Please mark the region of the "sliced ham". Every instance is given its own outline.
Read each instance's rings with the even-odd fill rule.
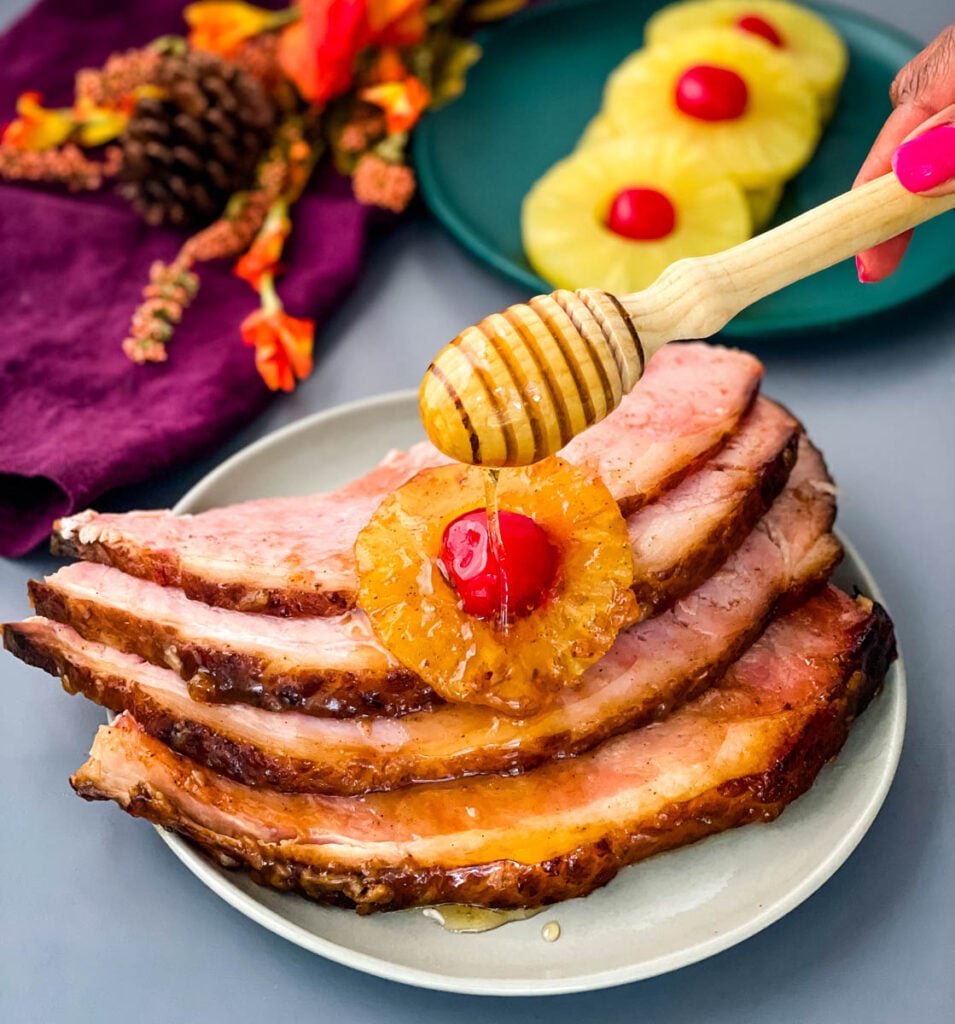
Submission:
[[[31,602],[39,615],[68,624],[82,635],[171,669],[187,682],[190,694],[197,700],[246,703],[272,711],[294,709],[310,714],[345,718],[366,715],[402,715],[442,703],[433,690],[416,675],[403,667],[378,641],[364,612],[357,609],[330,616],[286,618],[219,608],[188,599],[180,588],[163,587],[101,564],[79,562],[65,567],[44,581],[29,581]]]
[[[684,476],[728,437],[755,397],[764,370],[759,361],[743,352],[698,342],[666,345],[653,356],[641,381],[605,420],[575,436],[560,454],[573,464],[591,468],[607,485],[626,516]]]
[[[215,607],[188,599],[180,588],[162,586],[96,563],[81,562],[65,567],[44,582],[30,581],[30,597],[38,614],[70,625],[85,638],[102,642],[174,670],[186,681],[195,699],[244,702],[271,710],[293,709],[333,717],[407,714],[439,703],[433,691],[378,644],[365,615],[357,609],[333,616],[288,619]],[[700,584],[736,549],[784,485],[796,456],[798,424],[786,411],[761,397],[727,444],[690,476],[630,517],[629,526],[634,558],[635,588],[643,618],[659,611]]]
[[[634,587],[642,619],[657,612],[702,583],[737,548],[782,489],[795,461],[799,442],[797,422],[783,409],[765,398],[759,398],[728,442],[700,467],[681,482],[627,517],[627,521],[634,566]]]
[[[762,631],[774,611],[827,580],[841,552],[829,531],[835,514],[833,491],[819,453],[803,438],[799,458],[784,491],[742,545],[711,578],[669,610],[621,634],[609,654],[585,673],[577,687],[565,689],[548,710],[520,720],[475,705],[449,704],[399,718],[327,719],[291,712],[275,714],[248,707],[204,704],[192,700],[177,674],[77,635],[70,627],[40,618],[4,627],[4,642],[17,656],[63,678],[66,686],[116,711],[130,710],[147,730],[178,750],[240,781],[289,791],[347,793],[400,787],[416,781],[455,778],[474,773],[508,773],[534,767],[548,758],[574,755],[623,730],[663,716],[710,685]]]
[[[193,515],[177,516],[166,510],[102,513],[89,510],[56,521],[51,542],[53,553],[106,564],[157,583],[182,587],[190,597],[217,606],[284,616],[337,614],[353,606],[357,582],[353,553],[354,539],[386,495],[424,469],[449,460],[425,441],[406,452],[392,452],[371,472],[335,492],[305,496],[258,499]]]
[[[664,721],[610,740],[592,753],[546,765],[516,778],[486,776],[349,798],[282,794],[243,786],[194,763],[143,732],[130,715],[99,729],[88,761],[70,781],[86,799],[112,799],[129,812],[186,835],[226,866],[250,868],[256,881],[324,901],[356,906],[363,912],[456,901],[498,907],[535,906],[585,894],[607,883],[624,865],[737,825],[773,819],[811,784],[822,765],[842,747],[852,718],[864,708],[895,653],[890,622],[880,609],[830,588],[774,624],[717,686]]]
[[[337,613],[353,605],[357,583],[352,552],[355,537],[385,495],[421,469],[447,460],[431,446],[422,443],[408,453],[392,455],[382,466],[333,494],[257,500],[194,515],[176,516],[164,511],[105,514],[87,511],[57,521],[52,541],[53,551],[111,565],[157,583],[182,587],[188,596],[214,605],[278,615],[321,615]],[[653,358],[641,383],[608,418],[573,440],[564,453],[570,461],[585,463],[603,477],[627,514],[676,482],[725,442],[754,400],[763,370],[758,361],[747,353],[696,343],[666,346]]]

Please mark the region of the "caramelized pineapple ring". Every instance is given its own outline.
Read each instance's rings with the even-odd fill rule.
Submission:
[[[532,465],[500,472],[498,508],[528,516],[542,529],[556,553],[555,576],[538,606],[510,621],[505,632],[495,618],[479,618],[464,611],[455,590],[442,573],[439,561],[445,528],[464,513],[485,504],[485,471],[457,463],[424,471],[386,498],[358,537],[355,550],[359,573],[359,605],[368,613],[379,640],[407,667],[417,673],[447,700],[484,704],[514,716],[539,712],[565,686],[571,684],[610,648],[619,631],[638,617],[632,592],[633,566],[626,525],[610,492],[600,480],[555,457]]]

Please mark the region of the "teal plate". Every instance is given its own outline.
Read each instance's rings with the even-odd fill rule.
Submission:
[[[469,251],[534,294],[553,289],[530,268],[522,249],[519,208],[532,183],[573,148],[587,121],[599,110],[605,80],[613,68],[642,43],[643,23],[661,4],[646,0],[570,0],[522,12],[480,37],[484,57],[471,69],[463,96],[424,119],[416,132],[415,156],[422,194],[435,215]],[[850,49],[850,65],[836,112],[810,165],[788,185],[775,220],[781,222],[846,190],[890,110],[887,91],[896,73],[922,46],[867,16],[838,8],[815,5],[842,35]],[[881,312],[923,294],[955,274],[951,215],[920,227],[899,271],[882,284],[859,285],[852,260],[847,261],[765,298],[742,312],[722,331],[725,336],[749,337],[829,326]]]

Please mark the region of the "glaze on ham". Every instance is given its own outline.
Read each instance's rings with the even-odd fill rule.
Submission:
[[[189,597],[219,606],[278,615],[321,615],[337,613],[353,606],[357,582],[351,548],[357,534],[385,495],[423,468],[448,461],[425,442],[404,454],[395,454],[370,473],[332,494],[257,500],[194,515],[176,516],[164,511],[105,514],[87,511],[57,521],[52,542],[54,552],[108,564],[157,583],[181,587]],[[721,445],[733,431],[754,400],[763,371],[757,359],[745,353],[700,343],[666,346],[652,359],[640,384],[611,415],[573,440],[563,454],[571,461],[583,462],[603,477],[627,515],[682,478]]]
[[[39,618],[4,627],[4,643],[19,657],[63,678],[67,686],[116,711],[130,710],[146,730],[185,754],[240,781],[298,792],[358,793],[483,772],[509,773],[530,768],[547,759],[578,753],[625,729],[660,717],[704,690],[758,636],[775,610],[823,584],[838,561],[841,549],[829,532],[836,511],[832,488],[821,457],[803,437],[799,457],[784,491],[742,545],[713,576],[667,611],[620,634],[611,652],[585,673],[577,686],[565,688],[550,709],[519,720],[476,705],[449,704],[399,718],[378,717],[352,721],[323,719],[291,712],[278,715],[248,707],[211,705],[193,701],[177,674],[78,636],[70,627]]]
[[[364,612],[354,609],[337,615],[288,618],[223,609],[188,599],[180,589],[160,586],[101,564],[78,562],[61,569],[43,582],[29,581],[31,601],[38,614],[72,626],[82,637],[104,643],[175,671],[188,685],[190,694],[197,700],[247,703],[270,711],[295,710],[320,716],[401,715],[443,703],[426,683],[399,663],[378,641]]]
[[[774,624],[717,685],[665,721],[614,738],[591,753],[550,763],[517,777],[484,776],[355,797],[291,795],[243,786],[197,765],[144,733],[130,715],[99,729],[88,762],[70,779],[77,793],[88,799],[111,799],[131,813],[188,836],[225,865],[250,868],[256,881],[365,912],[455,901],[495,907],[535,906],[586,894],[609,881],[624,865],[737,825],[770,820],[810,786],[822,765],[842,747],[852,718],[865,707],[895,653],[891,625],[881,609],[830,588]]]
[[[30,581],[30,598],[38,614],[70,625],[85,638],[105,643],[171,669],[183,677],[195,699],[244,702],[271,710],[294,710],[330,717],[407,714],[441,703],[432,690],[379,645],[364,614],[357,609],[333,616],[284,619],[255,613],[242,613],[189,600],[179,588],[164,587],[97,563],[80,562],[66,567],[42,582]],[[795,459],[799,425],[786,411],[760,397],[730,440],[694,473],[628,518],[634,561],[634,585],[643,618],[655,613],[698,586],[738,547],[785,483]]]

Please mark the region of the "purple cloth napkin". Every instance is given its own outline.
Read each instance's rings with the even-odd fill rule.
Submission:
[[[169,362],[136,367],[120,349],[152,260],[172,258],[183,238],[169,231],[146,228],[124,203],[108,192],[78,196],[48,188],[2,184],[0,194],[0,556],[22,555],[48,537],[53,519],[79,509],[108,489],[142,480],[196,456],[222,442],[264,407],[271,396],[253,366],[253,350],[242,345],[238,326],[259,300],[226,264],[200,265],[201,288],[169,347]],[[48,105],[70,104],[75,70],[102,64],[111,52],[143,44],[164,33],[183,33],[182,0],[42,0],[0,39],[0,123],[12,117],[19,92],[38,89]],[[322,175],[294,209],[287,273],[279,284],[288,313],[321,322],[341,299],[358,274],[370,212],[352,199],[349,183],[330,172]]]

